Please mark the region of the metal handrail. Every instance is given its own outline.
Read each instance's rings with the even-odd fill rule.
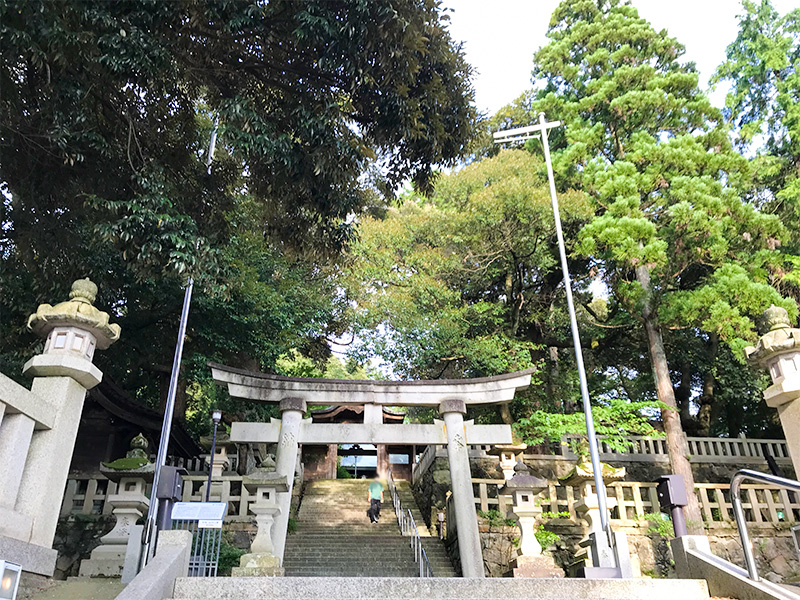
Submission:
[[[732,476],[730,487],[731,501],[734,515],[741,541],[749,578],[754,581],[760,581],[758,573],[752,546],[747,528],[743,507],[740,497],[740,485],[745,480],[753,480],[786,489],[800,492],[800,482],[774,475],[746,469],[741,469]]]
[[[404,509],[398,494],[392,477],[391,472],[387,472],[387,482],[400,529],[403,536],[411,536],[410,545],[413,550],[415,562],[419,564],[419,577],[434,577],[433,571],[422,543],[414,518],[410,509]]]

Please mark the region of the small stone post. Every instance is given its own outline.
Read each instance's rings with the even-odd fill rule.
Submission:
[[[149,499],[146,494],[147,483],[152,483],[155,469],[153,464],[148,462],[147,453],[148,441],[140,434],[131,440],[131,449],[124,458],[107,464],[101,464],[100,470],[109,480],[118,484],[116,493],[109,496],[106,501],[113,507],[112,515],[117,518],[114,528],[100,539],[100,545],[93,550],[89,559],[82,561],[80,568],[80,576],[99,577],[118,577],[122,575],[131,531],[138,520],[143,517],[149,506]]]
[[[763,313],[763,330],[766,330],[755,347],[744,348],[748,362],[768,370],[773,383],[762,393],[767,405],[777,409],[796,476],[800,476],[800,400],[800,334],[800,329],[792,327],[786,309],[773,305]]]
[[[298,457],[300,427],[306,411],[306,402],[300,398],[285,398],[280,402],[281,420],[281,427],[276,458],[276,473],[286,479],[287,489],[277,494],[279,511],[274,526],[273,540],[275,553],[282,565],[289,520],[292,494]]]
[[[537,505],[536,498],[540,492],[547,488],[547,481],[538,477],[531,475],[527,466],[521,460],[515,465],[514,475],[507,483],[501,493],[511,493],[513,500],[513,510],[508,513],[516,519],[520,532],[519,556],[512,561],[513,577],[564,577],[564,572],[555,563],[552,557],[542,555],[542,548],[535,536],[535,526],[537,519],[542,513],[541,507]]]
[[[24,471],[17,496],[15,510],[31,519],[30,542],[48,548],[52,546],[86,392],[102,380],[102,372],[91,363],[95,350],[107,348],[120,337],[120,326],[109,323],[109,315],[93,306],[98,287],[88,279],[74,281],[69,300],[56,305],[42,304],[28,320],[28,328],[46,339],[43,353],[32,358],[24,365],[23,373],[34,378],[31,391],[52,404],[55,420],[52,429],[38,432],[31,439]]]
[[[462,573],[464,577],[477,578],[485,577],[480,537],[475,507],[471,472],[463,417],[466,412],[465,402],[459,399],[443,400],[438,408],[444,420],[448,442],[447,448],[450,468],[453,505],[455,516]]]

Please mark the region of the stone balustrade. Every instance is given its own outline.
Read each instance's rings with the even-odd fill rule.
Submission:
[[[743,505],[748,525],[772,527],[777,524],[783,525],[800,522],[800,499],[789,492],[774,487],[754,484],[742,486]],[[645,522],[645,515],[660,512],[655,482],[618,481],[607,485],[607,496],[616,500],[617,506],[611,511],[611,520],[620,526],[636,526]],[[700,501],[704,524],[708,529],[736,527],[730,498],[729,483],[696,483],[695,490]],[[570,521],[581,522],[575,508],[581,502],[580,487],[566,486],[550,481],[547,490],[540,495],[540,504],[544,512],[554,513],[568,513]],[[472,483],[477,492],[475,509],[484,511],[497,510],[505,515],[512,506],[511,497],[498,493],[507,481],[503,479],[476,479]]]
[[[753,484],[743,486],[743,503],[748,523],[757,527],[800,522],[800,499],[788,492],[767,486]],[[655,482],[620,481],[609,484],[607,488],[608,497],[616,499],[617,505],[612,514],[612,521],[621,526],[634,526],[644,523],[645,514],[660,513]],[[110,514],[111,508],[106,501],[107,497],[116,493],[116,484],[99,475],[69,479],[62,508],[62,516],[73,514],[95,515]],[[705,525],[710,529],[735,527],[728,483],[697,483],[696,488]],[[249,508],[256,500],[255,495],[249,493],[238,475],[224,475],[220,481],[220,501],[229,503],[227,521],[246,521],[250,519]],[[540,504],[544,513],[569,513],[569,521],[581,522],[575,508],[581,501],[580,488],[549,481],[547,490],[540,495]],[[487,479],[473,478],[476,510],[488,511],[497,510],[504,514],[512,507],[511,497],[497,493],[507,482],[503,479]],[[204,500],[207,477],[203,475],[190,475],[185,478],[183,502],[200,502]]]

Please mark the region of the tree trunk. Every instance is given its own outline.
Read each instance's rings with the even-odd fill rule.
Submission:
[[[716,333],[709,333],[709,342],[708,353],[710,361],[709,367],[704,376],[702,392],[700,398],[700,406],[698,416],[698,433],[702,436],[710,436],[712,410],[715,400],[715,387],[716,381],[714,373],[714,365],[719,346],[719,339]]]
[[[507,402],[502,404],[498,405],[498,409],[500,417],[503,423],[509,425],[513,425],[514,421],[510,411],[509,405]]]
[[[648,341],[648,348],[658,399],[673,410],[662,410],[662,419],[666,435],[667,446],[672,472],[682,476],[686,487],[689,504],[684,509],[688,532],[700,535],[704,534],[702,517],[698,500],[694,491],[695,487],[694,478],[688,456],[688,445],[682,427],[668,366],[664,344],[661,332],[652,302],[652,292],[649,269],[644,266],[636,267],[636,276],[645,293],[642,310],[642,315]]]
[[[688,428],[692,418],[690,411],[691,399],[692,368],[690,363],[687,359],[681,366],[681,379],[678,387],[675,391],[676,400],[680,413],[681,419],[684,429]]]

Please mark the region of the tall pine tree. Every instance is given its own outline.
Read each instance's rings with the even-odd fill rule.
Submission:
[[[777,219],[761,214],[741,201],[739,191],[748,172],[748,163],[731,146],[719,112],[698,87],[698,76],[693,64],[679,62],[685,49],[665,31],[657,31],[630,6],[617,0],[564,1],[553,14],[548,34],[550,42],[535,54],[534,78],[543,84],[533,107],[565,122],[566,127],[553,137],[560,149],[554,155],[562,185],[584,190],[596,203],[595,218],[580,232],[581,251],[595,262],[616,299],[643,324],[658,399],[672,409],[661,411],[673,473],[682,475],[689,491],[695,486],[664,343],[664,319],[668,318],[682,326],[703,329],[702,336],[752,337],[751,315],[769,301],[781,301],[771,287],[747,277],[719,277],[717,269],[743,269],[737,264],[745,253],[774,245],[783,232]],[[692,531],[702,530],[702,519],[696,497],[692,494],[685,515]],[[733,295],[724,301],[712,285],[733,281],[743,289],[726,289]],[[740,326],[735,332],[723,326],[734,316],[740,317]],[[753,300],[742,307],[736,305],[736,293]]]

